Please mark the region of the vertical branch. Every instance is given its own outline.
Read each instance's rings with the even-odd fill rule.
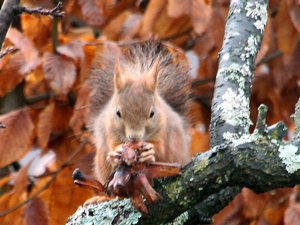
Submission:
[[[1,51],[6,35],[8,30],[11,24],[14,17],[14,6],[15,6],[19,5],[20,1],[21,0],[5,0],[2,6],[0,13],[0,49]]]
[[[54,17],[53,16],[52,23],[52,36],[53,52],[54,54],[58,54],[57,50],[58,44],[59,46],[58,35],[58,18]]]
[[[255,66],[254,62],[261,45],[263,36],[264,29],[268,16],[267,12],[268,0],[241,0],[243,1],[232,0],[227,20],[224,39],[222,49],[219,55],[219,67],[216,80],[214,96],[212,106],[212,114],[210,128],[210,138],[211,148],[221,144],[230,140],[239,138],[244,134],[248,134],[251,123],[250,117],[249,102]]]

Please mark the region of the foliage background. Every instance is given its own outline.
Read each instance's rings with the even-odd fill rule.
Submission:
[[[114,48],[122,48],[123,44],[154,38],[167,42],[170,48],[183,51],[183,57],[187,57],[191,70],[191,80],[196,101],[190,109],[192,121],[191,133],[193,137],[191,155],[209,150],[209,139],[208,128],[210,120],[210,107],[218,62],[217,57],[222,44],[226,19],[230,2],[226,0],[138,0],[70,0],[62,2],[66,16],[62,19],[54,19],[48,16],[23,14],[15,17],[12,28],[8,32],[3,48],[15,46],[15,50],[0,60],[0,120],[8,127],[0,130],[0,224],[64,224],[69,216],[87,199],[93,196],[92,191],[76,187],[71,177],[73,170],[78,167],[87,174],[91,174],[92,167],[93,147],[90,143],[90,136],[86,128],[90,89],[84,82],[95,55],[107,52]],[[300,2],[293,0],[271,0],[269,4],[269,19],[266,26],[264,40],[256,61],[257,68],[253,82],[251,102],[251,119],[255,123],[257,115],[257,108],[262,102],[270,108],[266,122],[270,125],[282,120],[290,127],[287,139],[293,136],[293,124],[290,118],[299,97],[300,49],[299,39],[300,25]],[[300,224],[299,186],[292,189],[280,189],[258,195],[247,189],[243,190],[228,207],[215,216],[215,224]],[[57,2],[44,0],[23,0],[20,4],[30,7],[42,6],[49,9],[53,8]],[[20,207],[12,211],[7,211],[20,203]]]

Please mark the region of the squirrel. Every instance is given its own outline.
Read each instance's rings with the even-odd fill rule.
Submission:
[[[91,115],[91,122],[89,126],[92,131],[97,154],[94,159],[94,171],[96,179],[104,184],[111,173],[120,156],[123,143],[143,140],[145,144],[139,161],[150,163],[155,161],[160,162],[178,163],[184,166],[190,159],[189,151],[190,143],[186,113],[189,106],[191,91],[187,66],[182,66],[174,60],[177,56],[170,52],[166,46],[159,42],[148,42],[143,45],[139,44],[132,44],[121,53],[117,51],[114,55],[110,54],[99,56],[93,64],[89,74],[91,84],[95,92],[91,99],[90,105]]]

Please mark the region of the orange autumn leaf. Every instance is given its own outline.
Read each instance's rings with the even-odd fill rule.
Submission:
[[[81,128],[85,125],[86,127],[88,124],[88,120],[87,122],[89,112],[90,98],[93,94],[93,91],[90,83],[86,82],[81,88],[77,97],[77,100],[75,105],[73,114],[70,121],[70,124],[76,135],[77,134],[81,132]]]
[[[37,49],[41,49],[48,44],[51,40],[52,25],[52,21],[50,17],[46,16],[39,16],[26,14],[22,14],[21,16],[22,18],[21,23],[22,21],[22,29],[24,30],[24,34]]]
[[[0,212],[3,212],[10,209],[20,203],[26,200],[26,197],[23,193],[22,195],[16,194],[12,192],[8,192],[8,193],[3,194],[0,199]],[[0,217],[0,224],[2,225],[21,224],[22,224],[23,218],[23,210],[24,206],[21,207],[9,213],[3,217]]]
[[[44,153],[47,149],[48,145],[53,126],[53,119],[54,115],[55,103],[54,101],[51,101],[49,105],[39,114],[39,120],[37,128],[37,132],[38,142]]]
[[[52,89],[60,96],[66,96],[72,87],[75,81],[76,75],[76,69],[75,64],[73,60],[62,55],[53,54],[48,52],[47,51],[44,55],[43,60],[43,69],[45,76],[46,79],[49,83]]]
[[[246,218],[255,218],[261,214],[265,208],[267,203],[267,195],[266,193],[262,194],[257,194],[247,188],[243,188],[242,193],[244,204],[244,206],[243,211]]]
[[[82,189],[74,184],[72,177],[72,173],[76,167],[70,166],[65,168],[64,168],[56,178],[45,191],[44,191],[38,196],[45,201],[48,206],[51,218],[51,225],[56,225],[65,224],[69,216],[75,212],[79,205],[81,205],[89,198],[93,196],[93,190],[86,190],[82,191]],[[41,186],[37,186],[33,189],[32,193],[34,193],[41,188]],[[57,210],[62,209],[64,210]]]
[[[19,160],[23,156],[24,156],[31,147],[33,139],[32,135],[34,127],[34,125],[31,119],[27,108],[25,108],[20,110],[11,112],[0,117],[0,121],[8,127],[4,129],[0,129],[0,167],[8,165],[15,161]]]
[[[77,41],[72,41],[66,44],[67,45],[59,46],[57,49],[57,51],[61,54],[66,56],[72,59],[76,62],[77,62],[80,60],[81,62],[84,61],[85,56],[84,54],[83,47],[85,44],[85,42],[81,40],[75,40]]]
[[[35,197],[26,205],[23,212],[24,212],[24,219],[25,225],[49,225],[50,223],[50,212],[46,203],[43,199],[39,197]]]
[[[211,18],[212,11],[212,7],[211,2],[208,2],[204,0],[168,0],[168,15],[171,17],[176,18],[180,17],[184,15],[189,15],[191,18],[195,32],[199,35],[206,31],[208,25]]]
[[[167,13],[167,0],[154,0],[150,1],[144,16],[139,32],[140,37],[143,39],[149,38],[153,36],[160,38],[170,38],[191,30],[192,25],[189,16],[185,15],[179,18],[171,18]]]
[[[277,37],[278,45],[279,49],[283,51],[283,53],[290,54],[292,53],[296,46],[299,34],[297,30],[291,20],[291,18],[288,11],[288,6],[287,6],[285,1],[280,1],[280,10],[278,11],[278,15],[273,19],[275,28],[277,31]]]
[[[25,57],[26,61],[29,62],[36,59],[38,57],[38,53],[34,46],[32,44],[21,32],[14,28],[10,28],[8,32],[6,37],[18,48],[19,48]]]
[[[3,68],[1,68],[0,75],[0,97],[2,97],[9,92],[15,88],[18,84],[22,82],[25,76],[25,74],[21,71],[23,66],[27,63],[26,62],[24,56],[21,52],[17,52],[10,57],[9,61],[5,64]]]
[[[18,172],[15,179],[14,184],[14,193],[18,195],[20,195],[25,192],[27,191],[27,187],[29,183],[28,176],[28,170],[31,164],[32,163],[28,163],[27,166],[21,168]]]
[[[78,0],[78,3],[81,7],[82,19],[83,17],[84,21],[93,26],[98,26],[102,25],[105,21],[104,8],[105,1],[99,1],[99,3],[98,4],[96,0],[88,0],[90,1],[82,0]]]

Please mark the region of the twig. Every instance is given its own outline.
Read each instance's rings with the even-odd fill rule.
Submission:
[[[256,65],[257,66],[258,66],[271,60],[275,58],[283,53],[281,50],[277,50],[273,52],[259,61]]]
[[[0,124],[0,128],[5,128],[7,127],[3,124],[2,123],[1,121]]]
[[[206,84],[212,82],[214,82],[216,79],[216,77],[212,77],[210,78],[202,79],[194,81],[191,85],[192,88],[194,88],[200,85]]]
[[[2,52],[0,52],[0,60],[2,58],[10,52],[14,50],[16,48],[12,47],[8,47]]]
[[[52,21],[52,38],[53,52],[54,54],[58,54],[57,49],[59,45],[58,34],[58,20],[57,18],[53,18]]]
[[[50,15],[54,17],[58,17],[61,18],[65,16],[65,12],[60,12],[60,11],[62,8],[62,4],[63,3],[59,2],[56,7],[50,10],[44,10],[43,7],[34,8],[34,9],[29,8],[19,5],[14,6],[14,12],[17,14],[22,14],[24,12],[30,14],[34,13],[38,13],[44,15]]]
[[[49,92],[43,93],[33,97],[26,99],[25,100],[26,104],[33,104],[40,101],[45,100],[47,100],[52,97],[56,97],[57,96],[56,93],[51,91],[52,92]]]
[[[54,174],[52,178],[38,191],[23,202],[20,203],[16,205],[10,209],[0,213],[0,217],[2,217],[16,210],[26,204],[41,193],[43,191],[50,186],[51,182],[55,179],[62,170],[69,165],[69,163],[75,156],[84,146],[88,141],[86,138],[80,145],[69,157]]]

